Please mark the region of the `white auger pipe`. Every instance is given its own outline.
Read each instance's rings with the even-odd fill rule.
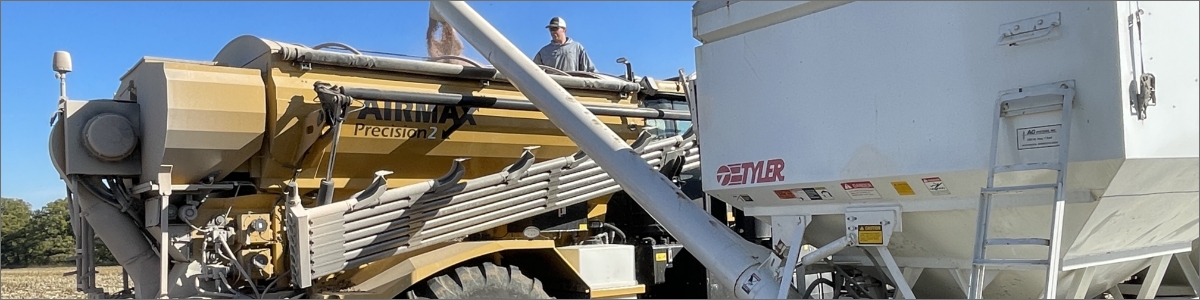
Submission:
[[[773,268],[762,263],[771,255],[768,249],[744,240],[693,203],[667,178],[653,169],[617,135],[546,74],[467,4],[460,1],[430,1],[436,13],[451,25],[575,143],[604,170],[610,173],[617,183],[650,214],[658,221],[724,284],[733,288],[738,298],[774,298],[780,286],[775,277]]]

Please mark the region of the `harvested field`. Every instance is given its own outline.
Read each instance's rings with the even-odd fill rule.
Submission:
[[[74,267],[49,267],[45,268],[34,268],[6,269],[0,270],[0,298],[7,299],[85,299],[86,295],[75,290],[75,275],[62,276],[65,273],[74,271]],[[120,267],[98,267],[97,286],[103,288],[105,292],[114,293],[121,290],[123,286]]]

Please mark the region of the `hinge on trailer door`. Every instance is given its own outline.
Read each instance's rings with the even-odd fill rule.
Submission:
[[[998,45],[1017,46],[1019,42],[1023,42],[1048,36],[1054,29],[1062,24],[1061,15],[1060,11],[1039,16],[1025,19],[1000,25],[999,29],[1000,37],[997,43]]]
[[[1135,111],[1139,120],[1143,120],[1147,118],[1147,107],[1156,105],[1156,96],[1155,91],[1156,79],[1153,73],[1146,72],[1144,64],[1144,52],[1142,48],[1141,38],[1142,34],[1142,21],[1141,16],[1146,12],[1140,8],[1129,16],[1129,25],[1131,33],[1130,40],[1131,43],[1137,43],[1137,53],[1138,59],[1136,68],[1139,75],[1134,84],[1135,91],[1130,103]],[[1133,35],[1136,29],[1136,41]]]
[[[1147,116],[1147,107],[1156,105],[1155,84],[1155,76],[1151,73],[1143,73],[1139,78],[1140,91],[1137,97],[1136,107],[1138,112],[1138,120],[1144,120]]]

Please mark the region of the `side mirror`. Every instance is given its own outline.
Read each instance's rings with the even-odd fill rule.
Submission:
[[[624,57],[620,57],[615,61],[619,64],[624,64],[626,68],[626,72],[625,76],[627,81],[633,81],[634,76],[631,65],[628,60]]]

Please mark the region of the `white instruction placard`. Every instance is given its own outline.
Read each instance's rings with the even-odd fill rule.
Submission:
[[[1021,128],[1016,130],[1017,138],[1017,150],[1024,150],[1044,148],[1055,147],[1059,146],[1059,133],[1061,130],[1061,124],[1032,127]]]
[[[840,183],[841,187],[845,190],[851,199],[859,200],[864,199],[877,199],[881,198],[879,194],[871,182],[867,181],[858,181],[856,182],[850,182]]]

